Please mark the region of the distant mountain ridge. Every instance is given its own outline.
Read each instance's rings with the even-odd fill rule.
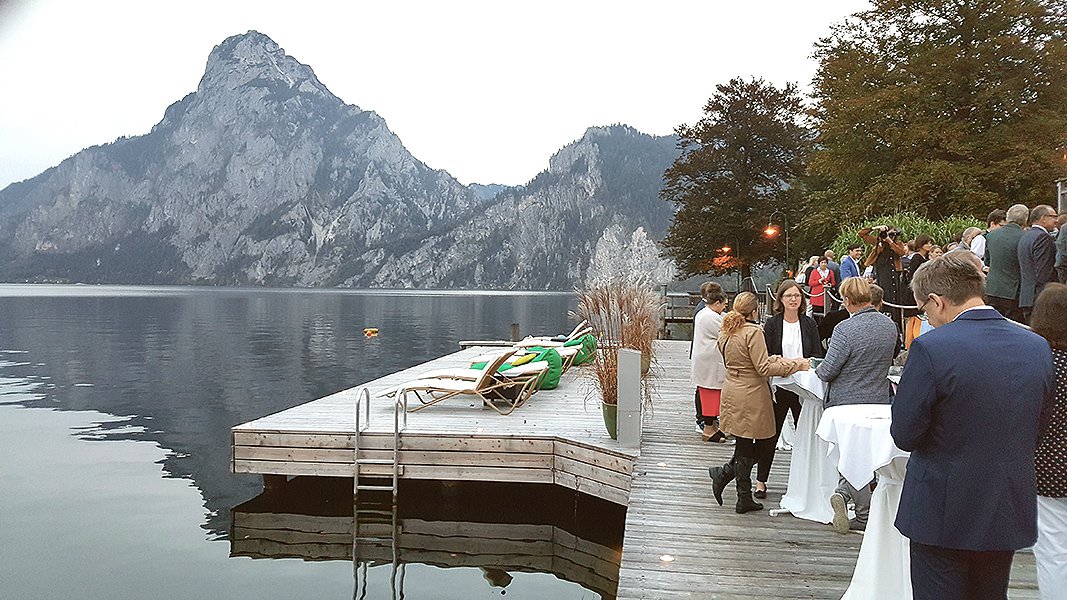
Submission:
[[[673,208],[658,198],[663,172],[678,155],[673,136],[651,137],[625,126],[594,128],[552,156],[549,168],[524,186],[462,185],[444,170],[433,170],[411,155],[379,115],[344,103],[319,82],[311,68],[290,57],[266,35],[251,32],[226,39],[213,50],[197,90],[167,108],[162,120],[147,134],[88,148],[31,179],[0,190],[0,280],[113,283],[434,288],[470,286],[517,289],[567,289],[583,280],[598,242],[608,231],[644,229],[658,239],[665,233]]]

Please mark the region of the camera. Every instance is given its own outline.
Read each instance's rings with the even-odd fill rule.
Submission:
[[[895,230],[891,230],[889,226],[885,225],[882,225],[875,228],[878,232],[878,236],[879,240],[897,239],[899,236],[899,232]]]

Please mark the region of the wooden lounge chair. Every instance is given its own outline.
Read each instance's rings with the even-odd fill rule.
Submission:
[[[461,395],[471,395],[479,397],[484,404],[504,415],[510,414],[530,396],[536,387],[536,382],[547,366],[535,365],[527,369],[516,367],[504,372],[498,370],[515,352],[515,348],[495,354],[483,370],[467,369],[450,369],[427,373],[415,380],[379,392],[379,396],[413,393],[421,404],[407,410],[414,412],[447,399]],[[516,373],[504,375],[512,370]]]
[[[538,346],[555,348],[577,339],[588,333],[592,333],[593,329],[587,321],[582,320],[567,336],[547,337],[539,337],[529,336],[519,341],[515,345],[521,348]]]

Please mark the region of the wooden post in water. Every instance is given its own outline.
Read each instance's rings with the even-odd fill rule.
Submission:
[[[640,447],[641,427],[641,351],[621,347],[618,351],[617,366],[617,439],[622,447],[631,448],[636,448]]]
[[[515,342],[520,340],[520,327],[518,323],[511,323],[511,341]]]

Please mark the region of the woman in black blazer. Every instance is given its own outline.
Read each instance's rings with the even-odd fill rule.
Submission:
[[[764,333],[769,354],[792,358],[823,357],[824,351],[816,322],[805,314],[805,299],[803,290],[794,280],[786,279],[778,288],[774,307],[775,313],[764,326]],[[765,454],[758,459],[755,497],[766,498],[766,485],[775,454],[777,442],[783,428],[787,413],[792,412],[794,424],[798,421],[801,409],[799,397],[793,392],[780,388],[775,391],[774,407],[776,432],[772,443],[766,446]]]

